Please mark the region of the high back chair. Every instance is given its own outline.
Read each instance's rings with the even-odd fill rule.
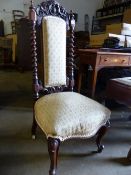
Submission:
[[[12,10],[13,17],[15,22],[16,22],[25,16],[23,11],[19,10]]]
[[[32,2],[29,13],[29,17],[31,25],[31,54],[33,62],[33,86],[34,108],[34,116],[32,128],[32,137],[35,139],[37,123],[46,136],[48,143],[48,150],[50,158],[50,166],[49,175],[56,175],[57,163],[57,159],[59,147],[61,142],[68,139],[75,138],[89,138],[97,134],[96,142],[98,147],[98,152],[102,151],[104,147],[101,143],[101,139],[109,125],[110,111],[102,105],[93,100],[88,98],[73,91],[74,83],[74,31],[75,23],[72,12],[68,14],[66,10],[54,0],[48,0],[43,2],[35,8]],[[37,56],[38,52],[37,45],[42,51],[41,60],[43,61],[43,65],[44,81],[43,86],[38,77],[38,60]],[[66,39],[67,32],[68,30],[69,44],[66,48]],[[42,42],[38,43],[37,38],[39,33]],[[67,54],[65,49],[69,47],[68,54]]]
[[[23,11],[19,10],[12,10],[13,17],[13,21],[11,21],[12,34],[16,34],[17,30],[17,27],[19,23],[19,20],[25,16]]]

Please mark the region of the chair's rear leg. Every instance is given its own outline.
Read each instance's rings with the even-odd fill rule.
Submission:
[[[33,120],[32,127],[32,139],[35,139],[36,137],[36,131],[37,125],[34,114],[33,116]]]
[[[50,158],[50,166],[49,175],[56,175],[57,165],[58,151],[59,151],[60,141],[61,140],[57,139],[49,137],[48,140],[48,150]]]
[[[131,161],[131,147],[127,155],[127,159],[130,161]]]
[[[110,128],[110,123],[108,120],[107,123],[103,126],[101,127],[97,133],[96,143],[98,148],[97,152],[100,153],[101,153],[104,148],[104,145],[101,144],[101,140],[102,138],[105,134],[108,128],[109,126]]]

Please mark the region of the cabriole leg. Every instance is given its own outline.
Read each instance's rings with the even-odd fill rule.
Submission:
[[[48,150],[50,158],[50,166],[49,175],[56,175],[57,165],[58,151],[59,151],[60,141],[61,140],[57,139],[49,137],[48,140]]]

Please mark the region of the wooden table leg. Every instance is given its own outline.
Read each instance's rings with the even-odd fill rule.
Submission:
[[[82,78],[86,71],[86,66],[84,64],[80,64],[79,67],[78,73],[77,84],[76,82],[77,88],[77,90],[80,94],[82,82]]]
[[[81,87],[82,76],[82,72],[78,73],[78,86],[77,84],[78,88],[78,92],[80,93]]]
[[[96,83],[97,78],[98,70],[94,68],[92,71],[91,76],[91,80],[89,90],[90,88],[89,92],[90,91],[89,93],[90,97],[94,99],[95,95]]]
[[[99,70],[94,68],[90,71],[92,71],[91,74],[91,79],[88,85],[87,86],[89,87],[89,91],[88,96],[92,98],[96,97],[95,96],[96,83],[98,71]],[[81,70],[78,74],[78,91],[80,94],[81,86],[82,76],[83,72]]]

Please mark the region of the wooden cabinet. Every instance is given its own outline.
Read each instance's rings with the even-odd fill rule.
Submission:
[[[19,23],[17,27],[17,65],[20,70],[31,70],[32,65],[31,56],[30,51],[31,53],[30,42],[30,33],[29,24],[29,20],[25,18],[23,18],[19,20]]]

